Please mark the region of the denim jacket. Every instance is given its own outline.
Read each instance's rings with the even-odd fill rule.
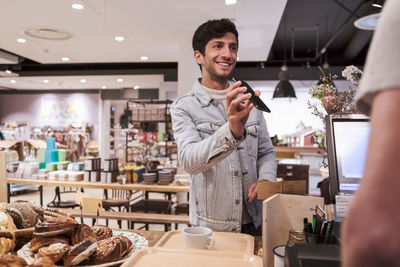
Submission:
[[[252,218],[255,226],[261,225],[262,209],[262,202],[258,200],[248,203],[247,198],[247,189],[258,180],[276,180],[276,159],[272,144],[262,112],[254,108],[249,115],[243,140],[239,141],[234,138],[230,130],[224,105],[215,100],[203,89],[200,82],[196,82],[191,91],[174,101],[170,109],[172,118],[174,137],[177,143],[179,161],[186,171],[191,174],[190,195],[190,221],[192,225],[209,227],[216,231],[240,232],[243,203],[245,201],[249,214]]]

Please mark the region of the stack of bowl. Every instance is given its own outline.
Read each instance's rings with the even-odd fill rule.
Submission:
[[[152,184],[156,183],[157,178],[157,174],[153,172],[154,173],[143,173],[143,183],[146,184]]]
[[[158,183],[161,185],[167,185],[171,183],[173,181],[174,177],[174,172],[171,170],[167,169],[163,169],[158,172]]]

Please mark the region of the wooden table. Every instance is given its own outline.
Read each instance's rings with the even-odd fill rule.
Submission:
[[[124,190],[141,191],[164,192],[168,193],[183,192],[189,192],[190,187],[187,185],[178,185],[174,184],[166,185],[161,185],[153,184],[155,185],[137,184],[125,184],[113,183],[91,182],[87,182],[81,181],[77,182],[67,181],[40,180],[33,179],[16,178],[6,178],[7,188],[7,199],[4,199],[4,197],[0,196],[1,201],[5,201],[10,202],[10,184],[25,184],[40,185],[40,204],[43,205],[43,193],[42,186],[53,186],[81,188],[92,188],[105,189]],[[4,188],[6,187],[3,183],[0,178],[0,188]]]

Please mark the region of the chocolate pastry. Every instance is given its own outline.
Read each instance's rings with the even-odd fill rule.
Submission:
[[[132,248],[133,246],[131,245],[133,245],[132,241],[128,238],[124,236],[119,236],[119,235],[112,237],[120,240],[122,247],[122,253],[121,257],[128,253]]]
[[[18,257],[18,256],[10,254],[6,254],[4,255],[0,255],[0,266],[11,267],[23,267],[27,265],[26,261],[22,258]]]
[[[93,243],[89,240],[86,240],[70,248],[69,252],[63,257],[64,265],[71,266],[73,266],[78,264],[87,259],[94,253],[95,253],[97,248],[97,244]]]
[[[31,264],[26,267],[57,267],[57,265],[48,257],[39,257],[41,258],[36,258],[34,262]]]
[[[65,244],[69,245],[69,241],[67,238],[59,236],[56,236],[52,237],[35,237],[31,239],[30,244],[30,251],[31,253],[35,253],[42,247],[49,246],[49,245],[58,243]]]
[[[72,219],[66,218],[62,218],[64,219],[54,219],[46,221],[40,224],[35,226],[35,230],[34,235],[37,236],[48,236],[46,237],[59,235],[61,234],[71,232],[78,227],[78,225],[76,221]]]
[[[71,239],[72,244],[74,245],[86,240],[89,240],[92,234],[92,230],[88,225],[84,224],[79,224],[79,226],[72,232]]]
[[[96,253],[91,257],[92,261],[96,264],[100,264],[114,261],[121,258],[121,257],[123,253],[123,247],[122,243],[120,239],[114,236],[97,242],[97,246]]]
[[[92,242],[96,242],[113,236],[112,231],[109,227],[102,225],[91,226],[92,233],[91,237],[89,238]]]
[[[7,213],[12,217],[15,224],[18,229],[22,229],[29,228],[34,226],[38,223],[40,216],[35,210],[30,202],[13,202],[8,205],[6,209]]]
[[[56,243],[55,244],[51,244],[51,245],[47,247],[43,247],[39,249],[37,256],[37,258],[43,257],[47,257],[49,258],[55,263],[57,262],[65,256],[68,252],[70,247],[68,244]]]
[[[0,237],[0,254],[7,254],[9,252],[13,251],[13,250],[15,247],[15,241],[11,239],[3,237]]]

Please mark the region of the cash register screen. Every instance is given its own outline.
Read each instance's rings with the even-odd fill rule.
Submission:
[[[362,178],[364,169],[368,146],[368,142],[370,133],[370,125],[368,117],[358,114],[343,114],[339,115],[329,115],[326,120],[326,127],[327,131],[326,135],[330,180],[331,194],[332,200],[338,192],[351,193],[355,193],[359,188],[360,179]]]

